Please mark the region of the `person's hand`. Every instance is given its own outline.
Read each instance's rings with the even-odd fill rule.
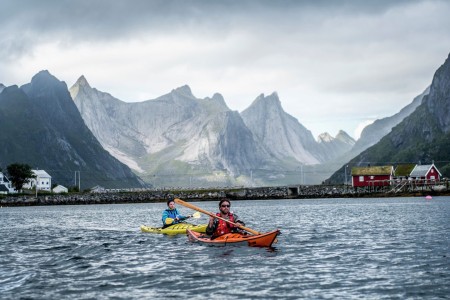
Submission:
[[[245,223],[239,220],[235,223],[238,224],[241,226],[245,226]]]
[[[210,216],[209,224],[210,228],[213,224],[214,220],[214,218]]]

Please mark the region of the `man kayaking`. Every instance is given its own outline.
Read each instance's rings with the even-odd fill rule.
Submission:
[[[211,236],[211,239],[213,239],[224,234],[234,232],[240,232],[239,228],[228,223],[222,220],[216,218],[210,217],[209,223],[206,229],[206,234]],[[227,219],[232,222],[242,224],[240,225],[245,226],[244,222],[239,219],[237,215],[230,212],[230,200],[226,199],[222,199],[219,203],[219,211],[216,215],[222,218]]]
[[[173,199],[167,201],[167,205],[168,207],[167,209],[163,211],[162,218],[163,228],[164,228],[171,225],[179,223],[193,216],[192,215],[186,216],[184,216],[180,215],[175,206],[175,203]]]

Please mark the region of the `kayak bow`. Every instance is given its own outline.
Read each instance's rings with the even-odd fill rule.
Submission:
[[[228,233],[213,239],[208,236],[198,232],[192,231],[194,230],[187,229],[187,234],[190,241],[194,242],[198,242],[211,245],[224,246],[228,244],[241,245],[245,245],[253,247],[271,247],[280,231],[276,230],[269,232],[256,235],[252,235],[240,233]]]

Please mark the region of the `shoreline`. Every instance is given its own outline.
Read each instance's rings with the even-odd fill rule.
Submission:
[[[52,194],[36,195],[27,195],[9,196],[0,198],[0,206],[5,207],[28,206],[67,205],[113,204],[148,203],[156,203],[165,202],[170,199],[179,198],[188,201],[216,201],[222,198],[228,198],[233,201],[246,200],[316,199],[321,198],[368,198],[403,197],[450,196],[450,190],[440,191],[429,189],[410,192],[392,193],[394,192],[379,191],[361,192],[350,187],[334,186],[309,186],[296,189],[285,187],[242,188],[195,191],[174,191],[170,190],[138,192],[116,192],[94,193]]]

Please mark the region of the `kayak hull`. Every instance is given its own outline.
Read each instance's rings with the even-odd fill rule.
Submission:
[[[169,235],[186,234],[187,229],[189,229],[195,232],[202,233],[206,231],[207,224],[196,225],[187,223],[178,223],[180,224],[175,224],[164,228],[160,227],[150,227],[143,225],[140,226],[141,231],[144,232],[148,233],[165,234]]]
[[[254,247],[271,247],[274,242],[275,244],[276,238],[280,233],[279,229],[270,232],[264,233],[257,235],[251,235],[239,233],[231,233],[225,234],[214,239],[211,239],[210,237],[198,232],[193,231],[188,228],[187,233],[189,240],[193,242],[197,242],[205,244],[218,246],[233,245],[244,245]]]

